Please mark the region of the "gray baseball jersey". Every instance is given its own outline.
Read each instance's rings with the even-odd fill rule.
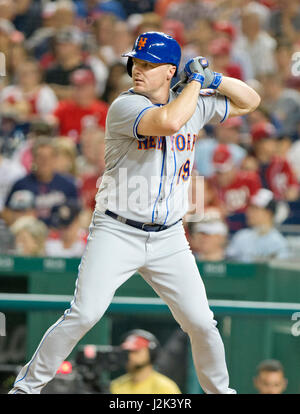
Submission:
[[[194,162],[195,143],[200,130],[208,123],[222,122],[227,118],[229,111],[229,100],[218,92],[199,96],[197,107],[193,115],[185,125],[173,136],[139,136],[137,131],[140,120],[147,111],[155,106],[147,97],[134,93],[133,89],[121,94],[112,104],[108,112],[106,124],[106,150],[105,157],[106,169],[96,199],[96,210],[103,212],[108,209],[125,218],[147,223],[155,223],[169,225],[183,217],[188,208],[188,199],[187,195],[192,167]],[[176,98],[178,94],[170,90],[169,102]]]

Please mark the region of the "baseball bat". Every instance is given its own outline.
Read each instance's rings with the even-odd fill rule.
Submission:
[[[172,88],[171,87],[172,91],[176,92],[179,88],[183,82],[181,79],[180,81],[178,81]]]

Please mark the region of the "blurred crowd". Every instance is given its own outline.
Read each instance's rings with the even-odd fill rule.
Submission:
[[[204,177],[204,208],[191,210],[184,222],[192,251],[199,260],[217,261],[226,259],[249,262],[276,259],[297,259],[300,245],[300,0],[86,0],[0,0],[0,253],[42,256],[80,257],[84,250],[97,192],[105,166],[105,121],[109,106],[118,95],[132,86],[126,68],[127,59],[120,54],[130,50],[137,35],[146,31],[162,31],[173,36],[182,46],[181,69],[189,58],[199,55],[207,57],[213,70],[245,81],[259,93],[262,99],[260,107],[248,116],[231,118],[218,125],[207,125],[199,134],[196,144],[192,186],[199,176]]]

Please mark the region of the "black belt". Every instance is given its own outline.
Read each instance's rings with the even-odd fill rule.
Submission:
[[[142,230],[148,232],[157,232],[168,229],[169,228],[178,223],[181,219],[178,220],[174,223],[170,225],[162,225],[153,223],[143,223],[128,219],[126,219],[110,211],[111,210],[107,210],[106,209],[105,214],[123,223]]]

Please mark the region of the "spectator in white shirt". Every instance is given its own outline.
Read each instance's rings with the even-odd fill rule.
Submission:
[[[274,72],[276,69],[276,64],[274,54],[276,46],[276,40],[270,36],[267,32],[262,29],[262,26],[260,16],[257,12],[251,11],[247,11],[242,14],[241,23],[241,34],[238,36],[234,46],[234,50],[237,55],[240,51],[243,53],[248,52],[252,66],[253,73],[255,78],[268,73]]]
[[[250,205],[246,212],[247,220],[249,228],[240,230],[234,235],[227,249],[227,258],[243,262],[248,262],[267,261],[273,259],[287,259],[290,255],[287,241],[274,226],[274,217],[276,213],[276,205],[273,194],[270,190],[264,189],[260,189],[251,199]]]

